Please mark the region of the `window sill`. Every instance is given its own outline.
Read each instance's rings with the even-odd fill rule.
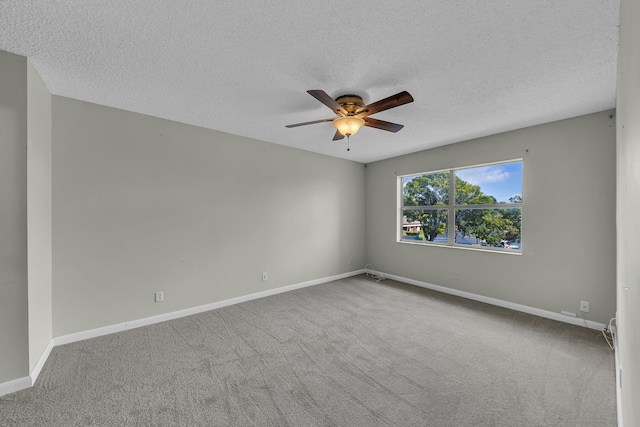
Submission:
[[[514,250],[495,248],[489,248],[481,246],[471,247],[464,246],[460,245],[449,245],[445,243],[421,243],[403,240],[396,240],[396,244],[397,243],[415,246],[429,247],[433,247],[462,250],[469,251],[484,252],[504,254],[509,255],[517,255],[522,256],[522,250]]]

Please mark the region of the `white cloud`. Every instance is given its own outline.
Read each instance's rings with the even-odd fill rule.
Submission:
[[[480,186],[486,183],[494,183],[507,181],[510,177],[510,173],[501,166],[485,166],[471,169],[456,171],[458,177],[471,184]]]

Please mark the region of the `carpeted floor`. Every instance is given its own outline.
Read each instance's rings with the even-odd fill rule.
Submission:
[[[158,324],[54,348],[34,388],[0,397],[0,426],[28,425],[47,426],[97,425],[322,426],[616,426],[614,356],[599,332],[390,281],[376,283],[362,275]]]

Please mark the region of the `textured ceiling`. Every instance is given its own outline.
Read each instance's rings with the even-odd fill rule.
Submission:
[[[186,0],[144,0],[114,1],[60,0],[0,1],[0,49],[29,57],[51,93],[366,163],[481,136],[609,109],[615,107],[615,95],[619,0],[595,0],[389,1],[347,2],[340,0],[281,2]],[[346,141],[331,142],[335,130],[330,122],[289,129],[287,124],[334,117],[331,111],[305,92],[309,89],[322,89],[334,97],[347,93],[359,94],[369,103],[407,89],[416,101],[372,117],[406,125],[398,134],[365,127],[351,139],[351,151],[346,152]]]

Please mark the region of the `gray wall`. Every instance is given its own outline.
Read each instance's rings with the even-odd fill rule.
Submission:
[[[27,265],[27,60],[23,57],[0,51],[0,121],[0,383],[28,375]]]
[[[640,224],[638,220],[640,209],[640,101],[640,53],[638,49],[638,26],[640,22],[640,3],[636,0],[622,0],[619,45],[617,92],[617,177],[618,181],[617,196],[617,269],[618,275],[617,296],[618,352],[619,362],[622,368],[621,383],[622,422],[624,426],[640,426],[640,344],[640,250],[638,246],[640,239]]]
[[[75,100],[53,96],[53,299],[54,337],[177,310],[360,269],[364,267],[364,168],[361,164]],[[153,292],[164,291],[165,303],[153,303]],[[269,272],[269,281],[261,282],[261,272]]]
[[[592,303],[584,319],[605,323],[615,314],[615,128],[610,112],[603,112],[469,141],[369,164],[366,173],[367,197],[367,260],[379,271],[558,313],[562,310],[578,313],[581,299]],[[522,256],[469,250],[396,243],[397,205],[397,175],[507,160],[523,157],[523,251]]]
[[[51,181],[52,159],[51,134],[51,96],[46,86],[31,63],[27,60],[28,94],[28,106],[27,140],[28,150],[27,167],[28,277],[29,372],[33,370],[52,337],[52,218]]]

